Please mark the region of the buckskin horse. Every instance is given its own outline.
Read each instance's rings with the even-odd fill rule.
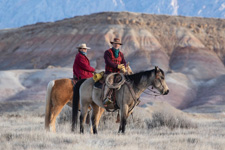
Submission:
[[[115,93],[116,103],[120,110],[120,121],[119,132],[125,133],[125,128],[128,116],[132,113],[133,109],[136,105],[137,101],[141,94],[145,90],[150,86],[151,86],[158,90],[160,94],[165,95],[169,93],[169,89],[165,81],[165,76],[163,71],[157,67],[154,69],[137,73],[130,75],[125,75],[125,81]],[[76,85],[75,90],[76,94],[73,100],[75,101],[72,109],[72,132],[77,125],[78,119],[78,108],[79,104],[78,102],[80,98],[80,132],[84,134],[84,123],[87,115],[88,107],[91,106],[92,108],[91,120],[93,133],[97,135],[97,130],[100,118],[103,112],[102,110],[104,107],[101,98],[101,90],[94,88],[94,82],[92,78],[89,78],[82,83],[80,87]]]
[[[45,120],[45,128],[47,131],[51,131],[55,132],[56,131],[55,124],[56,119],[59,114],[64,106],[67,104],[68,106],[72,107],[72,102],[73,96],[74,90],[73,92],[74,85],[73,80],[69,78],[65,78],[61,79],[53,80],[48,83],[46,97],[46,101]],[[131,74],[133,73],[129,65],[129,61],[126,66],[127,74]],[[85,80],[81,80],[78,84],[83,84],[81,83]],[[104,111],[104,110],[105,109],[101,110]]]

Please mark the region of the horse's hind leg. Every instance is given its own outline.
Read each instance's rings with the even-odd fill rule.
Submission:
[[[104,112],[104,109],[100,107],[94,103],[91,104],[93,111],[92,109],[92,114],[91,119],[93,131],[94,134],[97,134],[97,132],[99,121],[101,117],[103,112]]]
[[[58,116],[62,109],[64,105],[61,105],[57,106],[53,106],[51,110],[50,123],[50,130],[53,130],[51,131],[56,132],[56,129],[55,124],[57,116]]]
[[[120,121],[120,125],[118,133],[123,132],[121,133],[125,133],[125,129],[127,121],[128,113],[128,109],[129,109],[128,105],[124,105],[121,109]]]

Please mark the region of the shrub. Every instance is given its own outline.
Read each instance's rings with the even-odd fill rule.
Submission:
[[[171,129],[180,128],[187,128],[185,129],[193,128],[197,128],[197,124],[191,121],[191,120],[184,116],[180,115],[176,116],[171,114],[159,112],[157,112],[152,115],[152,119],[149,119],[145,121],[148,129],[151,129],[161,127],[167,127]]]

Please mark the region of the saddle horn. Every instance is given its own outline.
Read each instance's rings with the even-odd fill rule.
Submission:
[[[125,81],[125,78],[123,74],[121,73],[112,73],[108,75],[106,79],[106,85],[110,88],[114,89],[118,89],[122,86],[120,85],[123,85]],[[116,74],[120,74],[120,75],[122,78],[120,82],[112,85],[112,83],[111,85],[108,81],[110,77],[115,75]]]

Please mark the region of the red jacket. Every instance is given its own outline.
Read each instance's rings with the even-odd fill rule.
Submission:
[[[112,49],[112,48],[110,49],[106,51],[105,51],[104,55],[105,63],[105,73],[107,74],[115,72],[119,72],[121,71],[117,68],[118,64],[124,64],[126,67],[126,62],[124,58],[124,56],[122,52],[119,52],[119,54],[118,58],[115,58],[114,53]]]
[[[76,56],[75,59],[73,66],[73,74],[79,79],[84,79],[88,78],[93,77],[92,71],[93,73],[95,70],[94,68],[90,66],[90,63],[88,58],[84,55],[79,52]]]

